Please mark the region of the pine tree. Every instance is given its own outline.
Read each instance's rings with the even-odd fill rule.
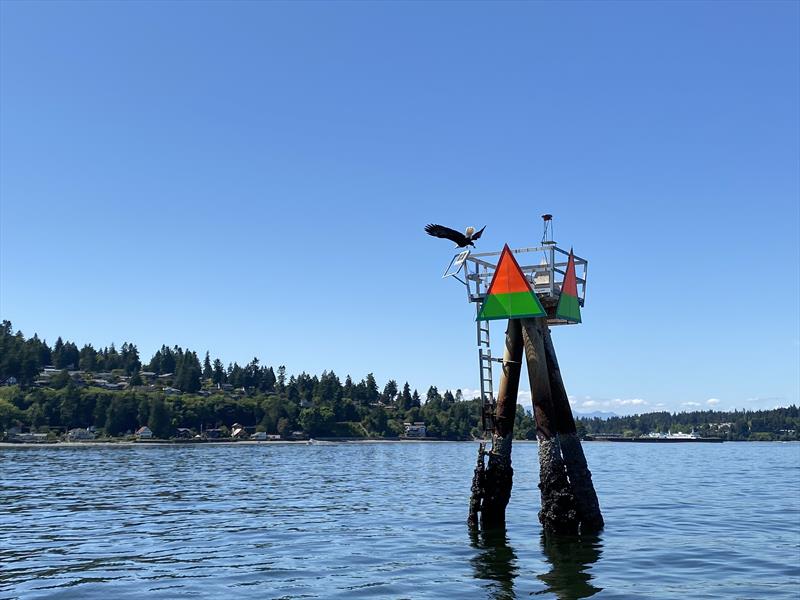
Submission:
[[[278,367],[278,372],[276,382],[276,389],[280,395],[285,391],[286,373],[286,366],[282,365]]]
[[[409,410],[412,406],[412,397],[409,384],[408,382],[405,382],[402,392],[398,400],[398,406],[400,410],[405,411]]]
[[[381,400],[386,403],[390,405],[394,401],[394,397],[397,396],[397,383],[394,379],[390,379],[383,388],[383,392],[381,395]]]
[[[226,374],[224,369],[223,364],[219,358],[214,360],[213,367],[212,381],[216,385],[226,382]]]
[[[148,427],[152,430],[155,437],[163,439],[167,439],[172,436],[171,423],[171,418],[169,411],[162,398],[155,398],[151,403],[148,423]]]
[[[379,391],[378,386],[373,373],[369,373],[366,378],[365,383],[365,400],[370,404],[371,404],[377,401],[379,397]]]
[[[52,353],[53,364],[56,368],[60,369],[64,368],[64,364],[62,358],[62,352],[64,347],[64,343],[61,337],[59,336],[53,348]]]
[[[212,379],[213,375],[212,365],[211,365],[209,352],[207,351],[204,358],[202,375],[203,379]]]
[[[97,353],[91,344],[87,344],[80,350],[79,357],[79,369],[89,372],[95,372],[97,365]]]

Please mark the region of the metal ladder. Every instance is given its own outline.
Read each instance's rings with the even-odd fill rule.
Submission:
[[[492,432],[494,428],[495,400],[493,392],[492,363],[489,328],[489,322],[477,320],[477,340],[479,360],[481,403],[481,419],[482,427],[484,432]],[[480,313],[481,304],[477,302],[477,309]]]

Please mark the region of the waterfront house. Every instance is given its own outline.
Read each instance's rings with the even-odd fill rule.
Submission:
[[[177,428],[176,430],[175,437],[181,439],[189,439],[193,437],[191,429],[187,428]]]
[[[403,424],[406,437],[417,437],[419,438],[426,437],[427,433],[426,426],[424,422],[417,422],[411,423],[407,422]]]
[[[76,441],[85,441],[94,440],[95,436],[94,432],[89,429],[79,428],[75,428],[68,431],[66,437],[67,441],[75,442]]]
[[[260,441],[265,441],[267,440],[267,436],[266,432],[260,431],[262,432],[257,432],[252,434],[250,437],[251,440]]]
[[[146,426],[141,426],[135,433],[136,437],[141,440],[144,439],[149,439],[153,438],[153,433],[150,428]]]
[[[236,423],[231,428],[232,434],[231,432],[231,437],[239,439],[239,438],[243,438],[247,437],[247,433],[245,427],[238,423]]]

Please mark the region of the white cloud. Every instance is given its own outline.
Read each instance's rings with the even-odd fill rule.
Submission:
[[[707,404],[711,406],[715,406],[720,403],[720,400],[716,398],[711,398],[707,400],[706,403]]]
[[[463,398],[468,400],[480,397],[480,389],[461,388],[462,392]]]
[[[618,406],[636,406],[645,405],[649,403],[645,400],[638,398],[634,399],[615,399],[611,401],[613,405],[614,404]]]
[[[582,401],[576,401],[574,405],[576,412],[585,411],[594,411],[629,412],[632,410],[644,408],[649,406],[648,401],[640,398],[631,398],[625,399],[621,398],[609,399],[597,399],[586,396]]]
[[[700,403],[691,401],[687,402],[685,402],[680,405],[682,406],[691,407],[695,407],[700,406]]]

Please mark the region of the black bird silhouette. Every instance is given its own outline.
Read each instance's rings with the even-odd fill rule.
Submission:
[[[474,241],[480,238],[485,228],[485,226],[476,232],[473,227],[467,227],[464,234],[452,229],[436,224],[429,224],[425,226],[425,231],[431,236],[448,239],[456,243],[457,247],[463,247],[470,246],[474,247]]]

